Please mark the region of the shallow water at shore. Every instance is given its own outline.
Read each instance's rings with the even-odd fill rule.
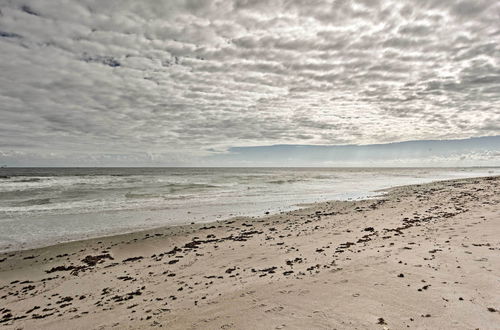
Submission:
[[[25,169],[3,168],[0,173],[0,250],[11,250],[43,246],[63,241],[121,233],[161,226],[176,225],[194,222],[208,222],[238,216],[255,216],[294,209],[300,204],[337,199],[342,200],[365,198],[378,195],[377,190],[399,185],[423,183],[438,180],[500,174],[499,168],[407,168],[403,169],[323,168],[29,168]]]

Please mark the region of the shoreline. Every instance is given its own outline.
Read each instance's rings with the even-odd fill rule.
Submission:
[[[301,203],[285,207],[285,211],[266,213],[262,215],[247,215],[233,216],[217,220],[209,220],[201,222],[196,222],[176,224],[155,226],[148,228],[139,228],[123,231],[121,230],[100,235],[87,234],[87,236],[79,236],[75,233],[75,238],[63,239],[58,239],[56,243],[47,245],[43,243],[37,243],[33,246],[29,246],[25,248],[19,248],[0,250],[0,261],[2,256],[16,252],[36,250],[61,245],[83,241],[93,241],[111,237],[138,234],[151,232],[159,230],[163,231],[172,228],[197,225],[203,225],[223,222],[241,219],[247,219],[251,220],[258,219],[262,219],[270,216],[292,212],[303,209],[312,208],[318,205],[331,202],[356,201],[360,201],[381,198],[392,190],[401,187],[409,187],[434,183],[461,180],[484,178],[486,176],[477,176],[471,177],[455,179],[439,179],[428,182],[406,185],[397,185],[385,188],[367,191],[363,192],[365,197],[357,198],[350,198],[346,200],[336,199],[321,201],[310,203]]]
[[[68,242],[40,248],[0,253],[0,327],[75,328],[140,328],[159,326],[170,328],[244,328],[247,321],[261,317],[263,328],[301,328],[305,327],[326,328],[394,328],[413,327],[422,328],[493,329],[500,319],[500,295],[494,289],[498,282],[499,252],[500,176],[439,181],[384,189],[384,194],[375,199],[319,202],[296,210],[254,218],[239,217],[221,221],[158,228],[137,232]]]

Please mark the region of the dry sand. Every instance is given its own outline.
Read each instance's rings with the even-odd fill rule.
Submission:
[[[500,329],[500,177],[450,181],[394,188],[380,199],[351,202],[332,202],[317,204],[301,210],[260,218],[234,219],[230,221],[170,228],[57,245],[50,247],[0,255],[0,329],[131,329],[157,327],[172,329],[444,329]]]

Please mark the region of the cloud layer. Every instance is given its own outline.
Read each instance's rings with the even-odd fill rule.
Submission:
[[[67,164],[76,153],[103,165],[109,159],[129,164],[149,159],[166,165],[188,163],[193,159],[224,151],[231,147],[282,144],[363,144],[426,139],[451,139],[500,134],[500,2],[493,0],[446,1],[324,0],[271,1],[249,0],[219,1],[194,0],[174,1],[5,0],[0,6],[0,159],[54,159]]]
[[[393,167],[444,166],[454,167],[459,166],[498,166],[500,162],[500,136],[456,140],[430,140],[410,141],[386,144],[329,146],[293,145],[282,145],[230,148],[227,153],[211,156],[210,161],[215,164],[230,164],[238,166],[283,166],[306,167],[310,166],[325,167],[361,167],[366,166]]]

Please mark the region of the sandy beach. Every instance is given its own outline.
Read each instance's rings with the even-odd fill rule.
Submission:
[[[315,204],[296,211],[253,218],[241,218],[218,222],[157,229],[143,232],[68,243],[32,250],[0,254],[0,327],[6,329],[137,329],[155,327],[171,329],[438,329],[500,329],[500,177],[474,178],[392,188],[381,198],[350,202],[330,202]]]

